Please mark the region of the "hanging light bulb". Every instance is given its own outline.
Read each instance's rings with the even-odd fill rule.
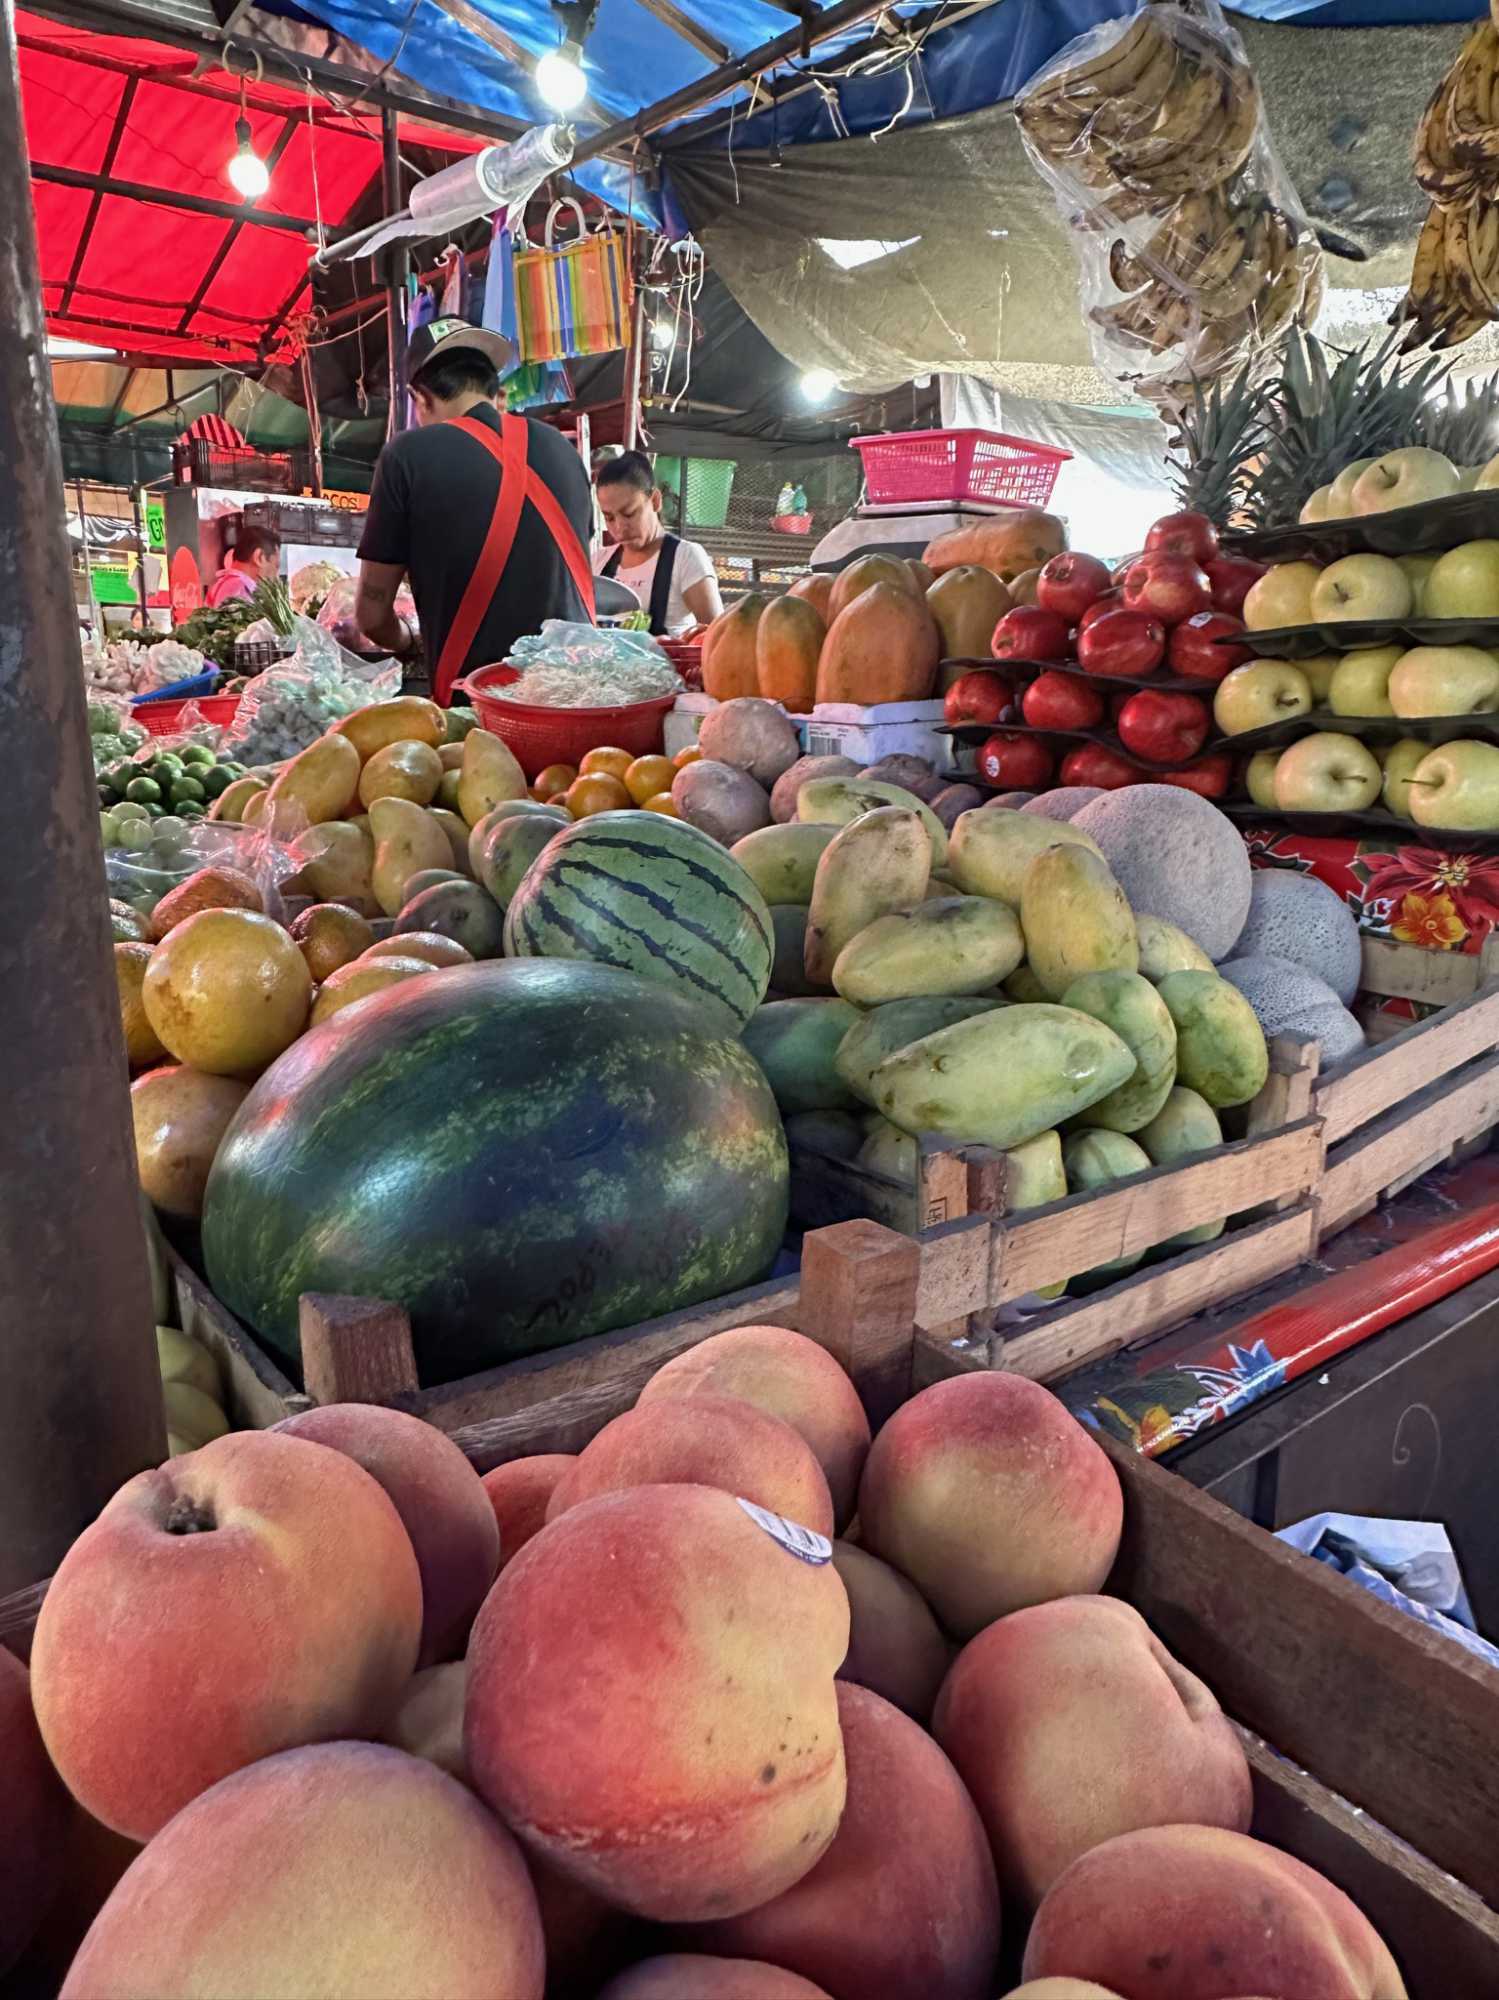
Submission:
[[[814,368],[805,372],[800,379],[800,387],[803,397],[810,403],[819,404],[826,401],[838,388],[837,380],[831,371],[821,368]]]
[[[652,322],[650,330],[651,344],[658,351],[670,350],[675,345],[675,330],[672,322],[665,319],[657,319]]]
[[[271,178],[269,166],[253,149],[251,128],[247,116],[245,85],[241,79],[240,94],[240,111],[234,127],[236,150],[226,165],[226,176],[237,192],[247,201],[256,200],[267,192]]]
[[[581,66],[582,50],[580,43],[569,39],[563,41],[559,48],[542,56],[536,65],[535,80],[538,92],[545,104],[557,112],[566,113],[578,109],[587,93],[587,83]]]

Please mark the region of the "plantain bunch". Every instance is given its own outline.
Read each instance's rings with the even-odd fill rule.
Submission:
[[[1410,287],[1392,319],[1392,325],[1409,325],[1406,350],[1427,344],[1442,350],[1462,343],[1499,317],[1499,26],[1495,26],[1499,0],[1491,0],[1491,16],[1478,22],[1424,112],[1416,137],[1415,168],[1417,181],[1432,203],[1418,241]]]

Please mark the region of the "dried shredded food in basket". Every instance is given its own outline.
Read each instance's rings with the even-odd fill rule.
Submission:
[[[547,620],[539,635],[527,636],[516,642],[509,663],[522,671],[519,681],[485,690],[492,698],[527,705],[563,708],[624,706],[677,693],[682,685],[674,668],[649,635],[596,628],[560,620]]]

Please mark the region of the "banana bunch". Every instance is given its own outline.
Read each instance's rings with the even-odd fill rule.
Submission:
[[[1116,286],[1129,295],[1117,303],[1093,308],[1090,317],[1114,339],[1158,353],[1191,342],[1194,373],[1209,373],[1251,339],[1269,340],[1279,333],[1303,304],[1309,276],[1321,268],[1314,244],[1267,198],[1235,207],[1220,188],[1184,197],[1166,216],[1137,256],[1120,239],[1110,249],[1110,274]]]
[[[1433,203],[1417,244],[1410,289],[1391,320],[1411,327],[1405,346],[1455,347],[1499,317],[1499,24],[1499,0],[1491,0],[1491,17],[1477,23],[1424,112],[1416,138],[1416,179]]]

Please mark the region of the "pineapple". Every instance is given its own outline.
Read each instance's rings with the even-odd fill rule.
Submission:
[[[1206,387],[1194,377],[1191,400],[1166,420],[1172,424],[1171,479],[1182,509],[1203,512],[1221,528],[1229,527],[1240,513],[1254,462],[1264,446],[1267,385],[1256,379],[1258,370],[1251,365]]]
[[[1470,488],[1478,472],[1499,452],[1499,377],[1492,376],[1461,385],[1449,380],[1442,395],[1430,398],[1423,404],[1412,441],[1444,453],[1464,476],[1464,485]]]

